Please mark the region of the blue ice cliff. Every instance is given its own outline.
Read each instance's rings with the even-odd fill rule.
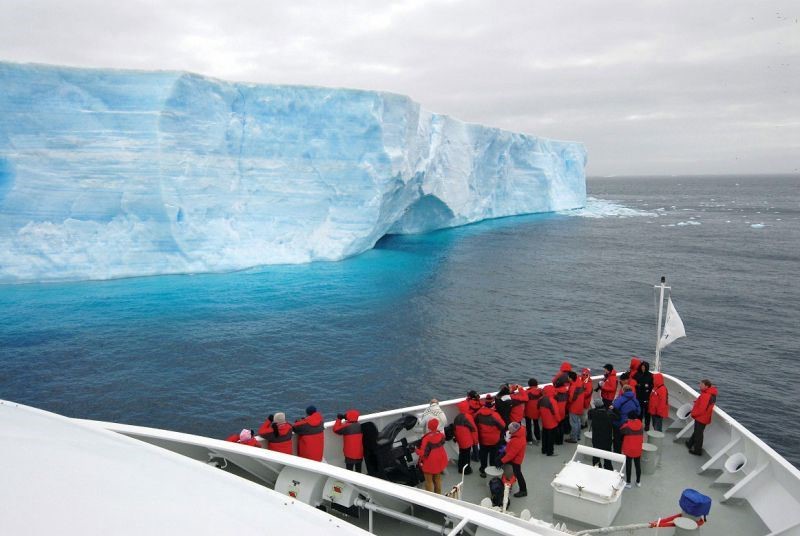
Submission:
[[[0,283],[68,279],[101,279],[140,275],[236,270],[257,265],[341,259],[370,249],[386,233],[418,233],[499,217],[582,207],[586,200],[583,144],[550,140],[467,123],[427,111],[405,96],[371,91],[232,83],[180,72],[146,72],[80,69],[0,63]]]

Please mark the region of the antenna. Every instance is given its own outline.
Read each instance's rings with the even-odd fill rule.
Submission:
[[[655,371],[661,372],[660,353],[660,343],[662,328],[663,302],[664,294],[665,289],[671,289],[671,287],[666,286],[666,280],[665,276],[661,276],[660,285],[655,285],[653,289],[658,289],[660,293],[658,302],[657,325],[657,335],[655,353]]]

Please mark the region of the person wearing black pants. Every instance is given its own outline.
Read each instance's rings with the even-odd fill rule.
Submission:
[[[696,399],[692,410],[691,415],[694,420],[694,428],[692,436],[686,443],[690,453],[700,456],[702,453],[704,429],[711,422],[718,393],[717,388],[707,379],[703,379],[700,383],[700,396]]]
[[[653,375],[650,371],[650,366],[647,361],[643,361],[639,366],[638,370],[633,377],[636,381],[636,388],[635,386],[636,397],[639,403],[641,410],[640,414],[643,421],[645,431],[650,430],[650,424],[651,416],[648,409],[650,397],[654,385]]]
[[[549,456],[554,456],[554,450],[555,436],[559,427],[558,412],[554,398],[555,390],[552,385],[548,385],[543,390],[543,394],[538,403],[539,415],[542,422],[542,447],[541,445],[542,454]]]
[[[502,439],[506,424],[494,409],[494,398],[487,394],[485,401],[485,405],[475,415],[474,420],[476,424],[480,449],[479,456],[480,460],[479,475],[483,478],[487,477],[485,471],[488,460],[492,465],[496,465],[497,459],[498,447]]]
[[[534,442],[534,437],[537,442],[541,440],[541,433],[540,429],[539,420],[528,417],[525,418],[526,424],[526,432],[528,444]]]
[[[542,390],[538,386],[538,381],[535,377],[528,380],[528,386],[527,390],[528,398],[525,408],[526,436],[528,444],[533,444],[534,438],[538,443],[541,438],[539,419],[539,401],[542,397]]]
[[[479,453],[480,461],[480,471],[481,476],[485,476],[485,468],[489,465],[496,466],[497,462],[498,448],[498,444],[488,445],[481,444]]]
[[[640,487],[641,473],[641,463],[640,463],[643,447],[644,434],[642,421],[638,417],[638,413],[632,410],[628,415],[628,420],[620,426],[620,432],[623,437],[622,446],[622,454],[626,456],[626,487],[631,488],[631,463],[633,460],[636,470],[636,485]]]
[[[347,470],[351,470],[361,474],[362,470],[362,463],[360,460],[359,462],[351,463],[346,462],[345,464]]]
[[[608,451],[612,451],[612,431],[613,427],[612,422],[613,413],[603,407],[596,407],[588,411],[588,416],[592,433],[592,447]],[[611,461],[603,458],[602,465],[604,469],[613,470]],[[601,465],[601,459],[597,457],[593,457],[592,462],[593,465]]]
[[[636,483],[638,487],[640,485],[641,475],[641,457],[634,457],[626,456],[625,468],[626,476],[626,483],[630,488],[631,480],[631,464],[632,460],[636,471]]]
[[[501,464],[510,464],[519,487],[519,491],[513,495],[516,497],[523,497],[527,496],[527,488],[525,480],[521,470],[521,464],[523,463],[526,452],[526,442],[525,433],[520,424],[516,422],[512,422],[508,427],[507,438],[507,445],[505,454],[500,461]]]
[[[703,446],[704,432],[706,425],[696,420],[694,422],[694,426],[692,435],[686,444],[690,451],[694,454],[701,455]]]

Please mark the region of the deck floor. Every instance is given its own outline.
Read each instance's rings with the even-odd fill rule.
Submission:
[[[708,536],[752,535],[756,536],[769,534],[769,530],[746,501],[732,501],[725,504],[720,502],[727,487],[711,486],[718,473],[698,475],[697,471],[709,457],[690,455],[682,441],[674,442],[676,430],[666,431],[661,456],[661,464],[652,475],[642,474],[642,488],[635,487],[623,491],[622,506],[614,521],[614,526],[651,521],[681,512],[677,502],[683,490],[690,487],[710,497],[713,501],[707,524],[703,528],[702,533]],[[550,522],[566,522],[569,530],[581,530],[593,527],[568,519],[560,518],[555,519],[553,513],[553,489],[550,484],[554,477],[575,452],[575,444],[566,443],[555,448],[555,455],[551,457],[543,456],[539,445],[529,445],[522,470],[528,486],[528,496],[524,498],[512,498],[510,510],[515,512],[528,508],[533,517]],[[488,478],[481,478],[477,470],[478,464],[473,462],[473,473],[465,477],[462,499],[477,504],[488,495]],[[449,489],[460,480],[452,462],[443,481],[443,489]],[[518,491],[515,485],[512,492]]]

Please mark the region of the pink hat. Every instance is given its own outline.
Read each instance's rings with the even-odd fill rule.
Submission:
[[[239,437],[239,441],[248,441],[252,439],[252,435],[250,430],[248,429],[244,429],[240,432]]]

